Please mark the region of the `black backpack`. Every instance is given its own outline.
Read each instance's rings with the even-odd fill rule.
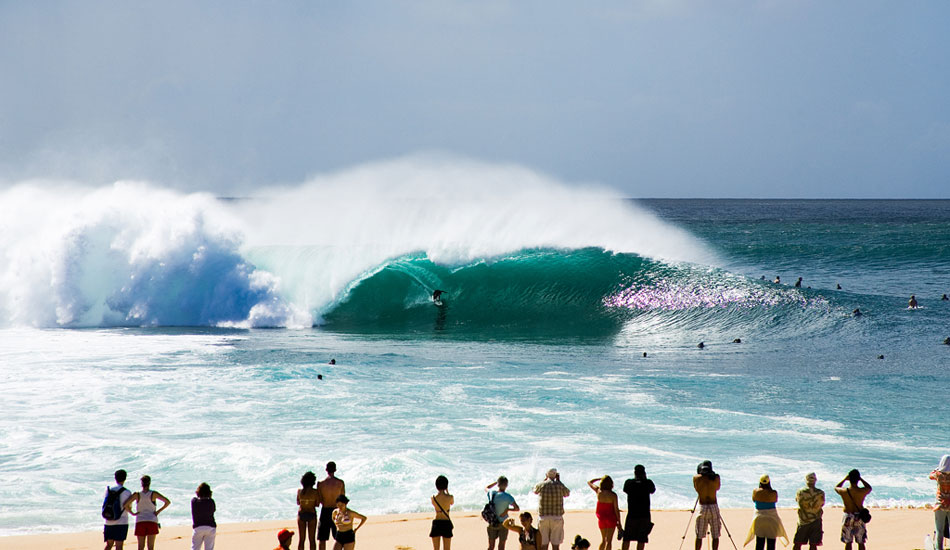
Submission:
[[[489,498],[489,502],[485,505],[481,513],[481,517],[488,523],[492,526],[496,526],[501,523],[496,513],[495,507],[493,502],[494,494],[490,494]]]
[[[120,518],[123,512],[123,509],[120,496],[126,489],[121,486],[114,490],[107,487],[107,492],[102,505],[102,510],[101,514],[104,519],[109,520],[116,520]]]

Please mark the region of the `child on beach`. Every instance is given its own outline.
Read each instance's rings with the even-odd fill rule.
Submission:
[[[438,493],[432,496],[431,501],[435,510],[435,517],[432,522],[431,530],[429,535],[432,540],[433,550],[439,550],[441,541],[442,547],[446,550],[451,550],[451,541],[453,534],[453,524],[448,513],[449,508],[454,504],[454,497],[447,492],[448,484],[448,480],[445,476],[441,475],[436,478],[435,483]]]
[[[574,542],[571,547],[571,550],[585,550],[590,548],[590,542],[584,538],[580,535],[576,535]]]
[[[208,483],[201,483],[196,490],[196,497],[192,498],[191,505],[193,527],[192,550],[200,550],[203,546],[205,550],[214,550],[216,531],[216,523],[214,517],[216,506],[212,496],[212,491]]]
[[[597,495],[595,514],[598,520],[598,525],[602,538],[598,550],[611,550],[613,535],[620,522],[620,513],[617,494],[613,491],[614,483],[610,475],[606,475],[601,478],[596,478],[589,481],[588,485]]]
[[[541,550],[541,546],[539,530],[532,525],[533,520],[532,515],[528,512],[524,512],[519,515],[520,525],[516,525],[514,518],[509,518],[504,521],[503,526],[509,530],[519,533],[520,550]]]

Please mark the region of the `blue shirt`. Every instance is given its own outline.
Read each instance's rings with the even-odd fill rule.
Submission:
[[[509,493],[502,491],[491,491],[490,496],[493,500],[497,517],[502,520],[506,519],[508,515],[508,510],[511,504],[515,504],[515,500]]]

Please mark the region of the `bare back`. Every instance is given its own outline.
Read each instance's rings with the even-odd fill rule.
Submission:
[[[870,493],[870,488],[866,487],[861,488],[852,486],[850,487],[836,487],[835,491],[841,496],[846,513],[856,514],[863,506],[864,501],[868,493]]]
[[[316,489],[319,494],[320,501],[323,507],[328,508],[332,508],[336,506],[336,501],[338,496],[345,494],[345,485],[343,480],[333,477],[328,477],[318,483]]]
[[[717,493],[720,488],[721,482],[718,474],[714,479],[710,479],[702,475],[696,474],[693,478],[693,484],[699,498],[699,504],[717,504]]]

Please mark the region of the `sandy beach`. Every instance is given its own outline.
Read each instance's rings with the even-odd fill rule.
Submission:
[[[431,548],[428,530],[432,514],[401,514],[395,515],[371,516],[365,527],[357,534],[357,548],[376,550],[425,550]],[[873,509],[873,519],[869,527],[868,547],[892,550],[910,550],[922,548],[923,537],[933,529],[933,513],[925,509]],[[276,533],[283,528],[296,529],[296,520],[222,524],[217,530],[216,549],[269,549],[277,546]],[[63,534],[0,537],[0,550],[98,550],[102,548],[101,531]],[[654,530],[647,548],[668,550],[679,548],[690,515],[688,511],[653,511]],[[454,550],[482,550],[486,548],[485,523],[475,512],[454,513],[455,533],[452,546]],[[565,533],[568,540],[561,548],[566,550],[577,533],[589,539],[595,549],[600,540],[593,511],[569,511],[565,517]],[[192,530],[189,526],[170,526],[163,529],[157,540],[156,548],[164,550],[189,550]],[[751,509],[729,509],[723,511],[724,522],[738,547],[742,547],[753,513]],[[824,548],[844,547],[838,540],[841,510],[837,508],[826,508]],[[795,509],[781,509],[780,514],[791,537],[796,524]],[[682,548],[692,548],[694,538],[691,525]],[[720,548],[733,548],[724,530]],[[510,536],[508,548],[517,550],[516,538]],[[130,536],[125,548],[136,548],[135,538]],[[293,547],[299,542],[295,535]],[[616,540],[613,548],[620,548]]]

